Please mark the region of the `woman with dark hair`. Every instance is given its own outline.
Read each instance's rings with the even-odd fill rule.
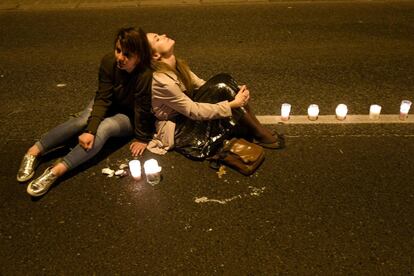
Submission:
[[[246,86],[238,86],[232,77],[227,74],[220,74],[215,76],[207,82],[197,77],[182,60],[176,58],[174,54],[175,41],[167,36],[154,33],[147,33],[148,39],[152,52],[152,66],[154,71],[152,85],[152,109],[157,118],[156,127],[156,133],[153,140],[149,144],[147,148],[152,152],[163,154],[173,148],[192,159],[203,159],[213,154],[215,149],[227,138],[231,136],[241,136],[252,139],[256,143],[266,148],[277,149],[284,147],[284,136],[272,132],[260,124],[248,103],[250,94]]]
[[[107,54],[102,59],[99,71],[99,85],[94,98],[87,107],[77,117],[72,118],[52,129],[43,135],[40,140],[30,147],[24,156],[17,175],[17,181],[22,182],[30,180],[34,175],[36,166],[38,165],[40,156],[78,136],[79,143],[58,163],[46,169],[42,175],[28,184],[27,191],[31,196],[40,196],[46,193],[56,180],[64,174],[82,164],[97,154],[110,137],[116,137],[135,136],[135,140],[131,143],[130,148],[132,155],[140,155],[144,152],[148,142],[152,137],[155,120],[151,112],[151,91],[144,86],[141,79],[150,66],[151,56],[146,35],[142,30],[130,27],[120,29],[116,35],[114,43],[114,53]]]

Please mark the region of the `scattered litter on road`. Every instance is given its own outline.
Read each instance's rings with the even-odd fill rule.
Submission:
[[[266,187],[259,188],[251,186],[247,187],[252,190],[250,193],[251,196],[260,196],[262,193],[263,195],[263,193],[266,188]]]
[[[194,201],[196,203],[211,203],[226,204],[231,201],[238,199],[242,199],[242,198],[254,196],[256,197],[261,196],[264,192],[266,188],[265,186],[260,188],[252,186],[247,187],[251,190],[249,193],[246,193],[241,195],[237,195],[229,198],[221,199],[209,199],[209,198],[205,196],[201,197],[196,197]]]
[[[121,164],[119,167],[119,169],[123,170],[129,167],[127,164]]]
[[[233,196],[233,197],[221,200],[217,199],[210,199],[206,197],[204,197],[196,198],[195,201],[197,203],[206,203],[210,202],[222,204],[226,204],[226,203],[236,199],[243,197],[240,195],[236,195],[238,196]]]
[[[109,177],[113,177],[115,172],[115,171],[109,168],[106,168],[102,169],[102,174],[104,174],[108,176]]]
[[[56,85],[58,86],[56,87],[64,87],[68,84],[61,83]]]
[[[125,164],[121,164],[120,166],[119,164],[119,168],[118,170],[114,170],[109,167],[109,166],[105,168],[102,169],[102,174],[104,174],[108,176],[109,177],[117,176],[117,178],[121,178],[127,175],[128,175],[128,171],[126,170],[128,167],[129,166]]]
[[[222,165],[218,168],[220,169],[216,172],[218,176],[218,178],[223,178],[221,177],[228,172],[225,170],[225,167],[226,166]]]
[[[122,177],[128,174],[127,173],[125,170],[121,169],[120,169],[115,172],[115,176]]]

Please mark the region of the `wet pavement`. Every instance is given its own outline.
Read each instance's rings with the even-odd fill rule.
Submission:
[[[266,160],[254,175],[246,177],[228,168],[221,178],[204,162],[191,161],[174,152],[157,158],[163,168],[161,184],[154,187],[130,177],[110,178],[100,173],[104,167],[116,168],[130,159],[127,140],[112,140],[96,158],[64,177],[41,199],[32,199],[25,193],[26,185],[17,183],[16,172],[23,153],[41,134],[83,107],[94,94],[99,59],[111,49],[112,36],[118,26],[139,24],[146,30],[169,34],[177,40],[177,52],[190,63],[194,71],[204,78],[223,71],[230,72],[241,82],[249,85],[257,115],[279,115],[280,103],[289,102],[295,115],[305,115],[309,103],[318,103],[322,114],[332,114],[337,103],[347,102],[351,114],[366,114],[370,104],[380,103],[385,114],[397,114],[401,99],[414,99],[414,35],[414,5],[406,2],[378,3],[283,3],[264,5],[242,5],[199,7],[70,10],[52,11],[0,12],[1,35],[0,76],[1,163],[0,172],[0,275],[111,274],[154,274],[341,275],[413,275],[413,231],[414,191],[413,184],[414,123],[382,124],[286,125],[287,149],[274,151],[266,150]],[[37,171],[37,175],[69,149],[62,147],[45,158]],[[141,160],[153,157],[149,152]]]

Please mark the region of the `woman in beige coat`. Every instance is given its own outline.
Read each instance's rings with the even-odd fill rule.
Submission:
[[[282,136],[272,132],[260,124],[248,104],[250,93],[246,86],[238,86],[229,74],[219,74],[206,82],[195,75],[183,61],[175,57],[174,52],[175,41],[167,36],[148,32],[147,37],[152,50],[152,65],[154,70],[152,85],[152,108],[157,119],[156,126],[156,133],[153,140],[147,145],[150,151],[160,154],[164,154],[169,150],[173,148],[191,158],[202,159],[212,154],[225,138],[242,135],[251,137],[254,142],[268,148],[275,149],[284,147],[284,140]]]

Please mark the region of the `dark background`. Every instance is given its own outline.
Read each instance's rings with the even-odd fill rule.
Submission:
[[[41,199],[33,200],[25,193],[26,185],[17,183],[16,174],[22,155],[44,132],[83,108],[93,96],[97,85],[97,71],[101,57],[112,49],[113,36],[119,26],[139,25],[149,32],[166,33],[175,39],[177,55],[187,60],[196,74],[205,79],[219,72],[229,72],[240,82],[249,86],[252,96],[252,104],[258,115],[279,115],[280,103],[289,102],[295,115],[305,115],[308,104],[318,103],[323,115],[332,114],[337,103],[346,103],[351,114],[367,114],[370,103],[381,103],[384,114],[397,114],[402,99],[413,100],[414,82],[414,5],[409,2],[378,2],[326,3],[295,3],[170,7],[153,7],[130,9],[92,9],[0,12],[0,131],[1,162],[0,171],[0,274],[164,274],[336,274],[409,275],[413,274],[413,132],[413,124],[317,125],[287,125],[287,148],[279,151],[266,150],[266,161],[252,177],[245,177],[229,169],[221,179],[206,163],[190,161],[173,152],[157,158],[163,168],[163,181],[156,188],[129,178],[108,178],[100,173],[107,166],[114,168],[130,159],[127,140],[112,140],[98,157],[66,176]],[[66,151],[65,147],[50,155],[38,169],[37,175]],[[197,203],[202,196],[222,202]]]

